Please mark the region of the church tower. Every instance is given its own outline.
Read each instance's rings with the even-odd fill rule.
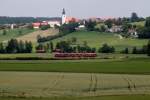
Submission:
[[[62,24],[65,24],[66,22],[66,13],[64,8],[63,7],[62,18]]]

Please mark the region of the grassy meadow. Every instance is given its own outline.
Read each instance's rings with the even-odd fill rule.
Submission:
[[[78,60],[0,60],[0,100],[150,100],[150,59],[147,55],[119,54],[98,54],[98,58],[94,59]],[[117,51],[122,50],[127,47],[131,49],[131,48],[135,46],[140,47],[147,44],[148,40],[144,39],[142,40],[130,38],[126,38],[120,39],[118,35],[113,33],[109,33],[91,32],[79,31],[81,32],[75,32],[58,39],[53,40],[54,44],[58,43],[57,42],[65,40],[68,41],[73,37],[77,38],[77,44],[83,44],[84,41],[87,41],[88,45],[92,47],[96,47],[97,49],[102,46],[102,44],[106,43],[110,45],[115,47]],[[0,59],[6,58],[31,57],[52,58],[54,54],[48,53],[40,54],[34,53],[29,54],[0,54]],[[23,30],[21,35],[17,32],[20,30],[16,29],[9,32],[8,31],[6,36],[2,36],[2,31],[0,31],[0,41],[5,41],[11,38],[17,38],[21,36],[27,36],[24,34],[30,35],[31,31],[27,30]]]
[[[10,30],[12,29],[6,30],[6,35],[3,35],[3,30],[0,30],[0,42],[6,41],[12,39],[12,38],[16,38],[24,35],[30,33],[34,31],[35,30],[31,30],[24,28],[20,28],[22,29],[16,29]],[[20,31],[22,32],[19,32]]]
[[[150,74],[150,62],[149,58],[141,59],[143,58],[136,59],[132,58],[134,59],[128,59],[110,60],[88,60],[66,61],[62,60],[58,61],[54,60],[50,61],[1,61],[0,66],[0,71],[30,71],[37,72],[35,71],[42,72],[67,72],[72,73],[70,72],[77,73],[108,73],[131,74]]]
[[[53,40],[53,41],[56,45],[57,42],[66,40],[67,41],[71,39],[72,37],[76,37],[77,39],[77,44],[83,44],[84,41],[86,41],[89,46],[98,48],[102,46],[102,45],[106,43],[110,45],[115,47],[117,51],[121,50],[127,47],[129,48],[133,48],[134,46],[141,47],[142,47],[142,46],[147,44],[148,40],[144,39],[141,40],[139,39],[128,38],[120,39],[118,35],[113,33],[106,33],[96,32],[92,32],[78,31],[80,32],[75,32],[65,36],[64,37]]]

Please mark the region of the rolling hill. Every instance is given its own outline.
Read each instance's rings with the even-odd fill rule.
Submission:
[[[37,38],[38,36],[45,37],[58,34],[60,32],[58,30],[54,29],[50,29],[48,30],[43,30],[45,31],[40,30],[33,32],[32,32],[28,34],[17,38],[18,40],[27,41],[31,41],[32,43],[36,43],[37,42]]]
[[[127,47],[130,48],[135,47],[133,46],[142,47],[144,45],[146,45],[148,40],[144,39],[142,40],[138,39],[126,38],[122,38],[122,40],[118,34],[110,33],[105,33],[95,32],[79,31],[80,32],[75,32],[60,38],[58,38],[54,40],[53,39],[54,44],[55,44],[60,41],[68,41],[72,38],[74,37],[77,38],[77,43],[75,44],[83,44],[84,41],[86,41],[89,46],[98,48],[102,46],[105,43],[110,44],[108,45],[114,46],[117,50],[121,50]]]
[[[31,30],[24,28],[20,28],[22,29],[16,29],[10,30],[12,29],[6,30],[6,34],[4,36],[3,31],[4,30],[0,30],[0,42],[4,42],[9,40],[13,38],[15,38],[26,35],[27,34],[35,31],[36,30]]]

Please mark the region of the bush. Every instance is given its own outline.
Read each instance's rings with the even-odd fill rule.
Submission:
[[[50,28],[50,25],[43,25],[42,27],[41,25],[41,30],[46,30]]]
[[[125,54],[129,54],[129,49],[127,48],[125,48],[121,53]]]
[[[138,49],[135,47],[133,47],[132,54],[146,54],[147,52],[147,46],[143,46],[143,48]]]
[[[149,39],[147,46],[147,53],[149,57],[150,55],[150,41]]]
[[[111,53],[115,52],[115,48],[113,46],[109,46],[106,44],[102,44],[104,45],[100,48],[99,48],[98,52],[101,53]]]

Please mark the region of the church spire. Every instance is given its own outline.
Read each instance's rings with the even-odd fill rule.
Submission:
[[[66,13],[64,8],[63,7],[62,18],[62,24],[65,24],[66,22]]]
[[[65,15],[66,13],[64,7],[63,10],[62,14]]]

